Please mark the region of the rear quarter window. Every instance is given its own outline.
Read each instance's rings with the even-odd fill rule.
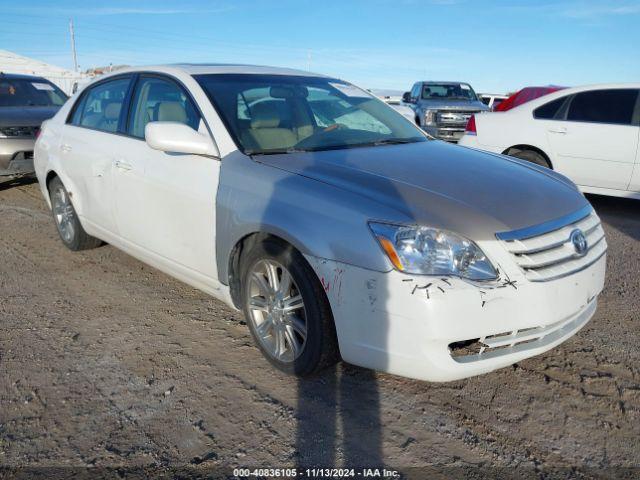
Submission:
[[[566,96],[547,103],[541,106],[534,110],[534,118],[539,119],[556,119],[559,112],[567,98]]]

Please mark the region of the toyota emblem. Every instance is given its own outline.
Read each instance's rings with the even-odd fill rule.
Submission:
[[[587,253],[588,247],[587,240],[583,232],[579,229],[574,229],[571,233],[569,238],[574,247],[576,252],[579,256],[583,256]]]

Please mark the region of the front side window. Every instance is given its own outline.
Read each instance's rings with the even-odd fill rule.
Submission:
[[[566,96],[560,98],[547,103],[541,106],[534,110],[534,118],[539,119],[554,119],[565,102],[567,98]]]
[[[44,79],[37,78],[31,79],[12,79],[0,76],[0,107],[25,107],[46,106],[61,107],[68,98],[60,89],[50,82]]]
[[[313,151],[361,147],[383,144],[420,142],[428,140],[421,132],[397,112],[366,92],[343,81],[319,77],[243,74],[213,74],[196,76],[196,80],[201,84],[221,116],[228,129],[241,150],[248,154],[287,153],[294,151]]]
[[[197,130],[200,122],[200,116],[185,92],[172,81],[156,77],[141,77],[137,84],[133,98],[131,114],[129,121],[128,134],[140,138],[144,138],[146,123],[157,121],[168,121],[181,123],[189,126]]]
[[[592,122],[613,124],[628,125],[632,123],[633,114],[638,93],[638,90],[632,89],[613,89],[609,90],[598,90],[579,93],[574,96],[569,107],[567,116],[567,120],[581,122]]]
[[[418,98],[420,94],[420,90],[421,84],[418,83],[413,86],[413,87],[410,95],[412,99],[416,99]]]
[[[121,111],[123,107],[123,102],[129,86],[130,78],[122,78],[114,80],[107,81],[90,88],[82,97],[79,104],[73,114],[71,122],[72,124],[85,127],[112,133],[117,131]]]
[[[459,83],[449,83],[445,84],[425,84],[422,89],[422,99],[431,100],[445,99],[450,100],[463,100],[476,101],[477,97],[470,85]]]

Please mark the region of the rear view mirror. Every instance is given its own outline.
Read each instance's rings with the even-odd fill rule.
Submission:
[[[402,98],[403,102],[407,103],[411,103],[411,96],[410,92],[404,92],[402,96]]]
[[[145,139],[147,144],[152,148],[159,151],[179,153],[211,156],[219,158],[220,154],[215,144],[209,136],[198,132],[192,128],[184,124],[175,122],[150,122],[145,127]]]

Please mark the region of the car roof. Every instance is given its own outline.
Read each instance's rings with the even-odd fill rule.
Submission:
[[[156,65],[134,67],[118,70],[112,73],[120,73],[144,71],[156,71],[170,73],[174,73],[180,71],[190,75],[211,74],[252,74],[275,75],[302,76],[322,77],[331,78],[319,74],[306,71],[287,68],[276,67],[255,65],[211,63],[177,63],[179,64]]]
[[[443,84],[447,85],[450,84],[456,85],[457,84],[464,84],[469,85],[469,83],[468,82],[458,81],[436,81],[431,80],[427,81],[421,81],[417,83],[428,84],[432,84],[436,85]]]
[[[609,89],[640,89],[640,83],[636,82],[632,83],[612,83],[587,85],[562,89],[537,98],[517,106],[506,112],[498,112],[496,113],[522,112],[530,109],[532,110],[546,103],[565,96],[587,91]]]
[[[0,78],[13,79],[36,80],[42,81],[46,81],[48,82],[49,81],[40,76],[29,75],[23,74],[10,73],[0,72]]]

